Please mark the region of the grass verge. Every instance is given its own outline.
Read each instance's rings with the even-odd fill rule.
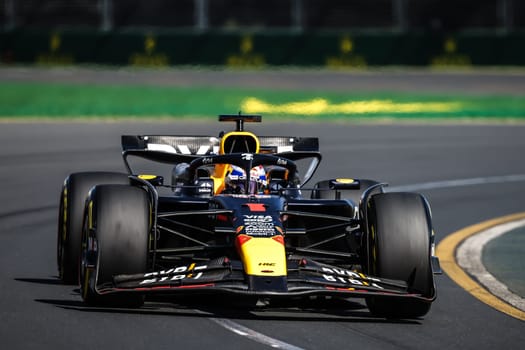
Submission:
[[[259,113],[269,117],[294,117],[344,119],[375,118],[389,118],[412,119],[426,118],[455,119],[459,118],[504,119],[525,119],[525,97],[446,95],[388,92],[372,93],[304,91],[280,91],[258,89],[179,87],[125,86],[82,86],[70,84],[17,83],[3,82],[0,85],[0,117],[19,117],[74,118],[79,116],[85,117],[170,117],[215,116],[222,113]]]

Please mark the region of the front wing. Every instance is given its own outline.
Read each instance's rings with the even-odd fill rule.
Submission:
[[[406,282],[397,280],[392,280],[367,276],[362,273],[321,263],[305,258],[288,258],[287,263],[288,276],[277,277],[280,283],[273,283],[276,277],[257,277],[258,283],[252,283],[251,276],[245,276],[241,262],[224,257],[205,263],[193,263],[164,270],[142,274],[114,276],[113,282],[97,286],[97,293],[104,294],[126,292],[135,292],[149,294],[183,294],[194,293],[198,294],[217,293],[225,293],[250,296],[267,297],[287,297],[317,295],[341,295],[349,297],[361,297],[374,296],[414,298],[430,302],[434,300],[435,296],[430,297],[415,293],[409,292]]]

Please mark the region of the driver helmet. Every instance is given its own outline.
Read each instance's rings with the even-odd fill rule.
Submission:
[[[226,177],[226,188],[227,192],[234,193],[257,194],[263,194],[267,188],[267,182],[266,173],[264,167],[261,165],[254,167],[250,170],[250,178],[248,191],[245,191],[246,175],[244,170],[240,167],[233,165],[230,173]]]

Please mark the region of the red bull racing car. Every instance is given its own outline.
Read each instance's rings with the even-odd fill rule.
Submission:
[[[440,272],[438,258],[433,256],[434,238],[429,205],[422,195],[414,193],[392,193],[383,191],[385,184],[365,179],[335,178],[318,182],[309,188],[305,187],[321,161],[318,138],[258,136],[244,129],[245,122],[261,122],[261,116],[221,115],[218,121],[235,123],[235,130],[215,136],[122,135],[123,157],[128,173],[92,172],[73,173],[65,180],[60,200],[57,253],[59,276],[66,283],[79,283],[83,300],[90,305],[116,305],[139,307],[149,295],[199,295],[224,293],[266,300],[299,298],[320,295],[364,298],[372,314],[384,317],[413,318],[425,315],[436,297],[434,274]],[[170,168],[171,181],[165,181],[166,176],[144,174],[132,168],[131,159],[164,164]]]

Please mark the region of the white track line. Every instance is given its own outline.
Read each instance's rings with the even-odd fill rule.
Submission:
[[[452,180],[432,182],[422,183],[417,184],[396,186],[388,187],[385,189],[389,192],[398,191],[413,191],[437,189],[455,187],[459,187],[479,185],[495,183],[499,183],[516,182],[525,181],[525,174],[517,174],[513,175],[484,177],[465,179]]]
[[[209,318],[210,320],[227,329],[241,336],[246,337],[252,340],[262,344],[267,345],[271,347],[276,349],[293,350],[304,350],[301,348],[293,345],[273,338],[260,333],[248,328],[228,319],[218,318]]]
[[[525,312],[525,299],[520,296],[515,294],[509,290],[507,286],[502,283],[487,271],[482,262],[482,251],[484,246],[492,240],[514,229],[525,225],[525,219],[493,227],[487,230],[466,239],[458,248],[456,258],[459,266],[472,275],[494,295],[504,300],[513,306]]]

